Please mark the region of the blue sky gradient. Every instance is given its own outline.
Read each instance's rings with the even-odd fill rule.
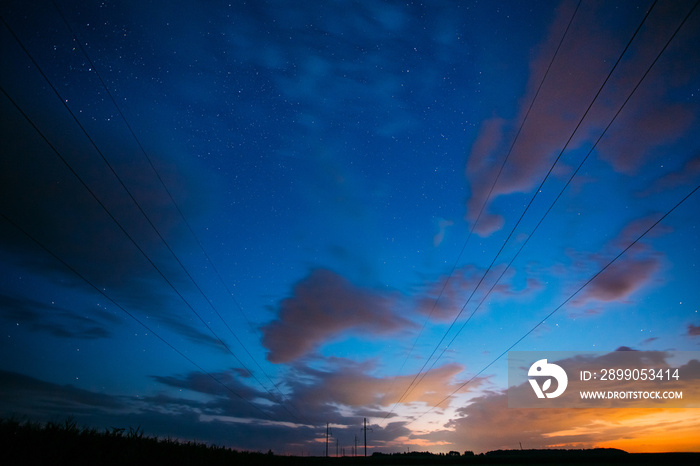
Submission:
[[[42,421],[72,417],[94,427],[141,426],[145,433],[280,453],[322,455],[326,422],[347,451],[366,417],[372,426],[370,451],[511,449],[518,430],[541,432],[528,438],[528,447],[620,445],[633,451],[697,449],[683,439],[697,426],[690,410],[677,411],[676,444],[664,427],[673,414],[595,410],[550,423],[555,412],[530,415],[531,426],[507,422],[520,414],[502,405],[507,383],[506,358],[495,359],[523,337],[513,349],[538,351],[697,350],[700,344],[700,291],[698,287],[700,185],[700,15],[693,2],[428,2],[55,2],[5,2],[0,10],[2,149],[0,172],[0,412]],[[618,423],[626,430],[591,427]]]

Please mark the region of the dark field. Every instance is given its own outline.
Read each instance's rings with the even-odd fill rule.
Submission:
[[[191,442],[183,442],[144,436],[140,429],[114,429],[103,431],[79,427],[71,421],[42,425],[3,419],[0,423],[0,464],[7,466],[28,464],[39,465],[219,465],[336,465],[340,466],[363,465],[392,465],[401,466],[444,465],[477,465],[594,464],[598,466],[615,465],[666,464],[671,465],[700,464],[700,453],[673,453],[631,454],[620,450],[608,449],[580,450],[518,450],[496,451],[478,455],[441,455],[426,453],[394,454],[379,454],[369,457],[342,457],[338,458],[279,456],[272,453],[248,452]]]

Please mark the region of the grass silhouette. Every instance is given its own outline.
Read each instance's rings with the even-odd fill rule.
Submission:
[[[221,447],[194,442],[184,442],[145,436],[140,428],[113,428],[103,431],[92,428],[79,427],[75,421],[69,419],[62,423],[51,422],[42,424],[27,421],[21,422],[14,419],[0,420],[0,464],[7,465],[33,464],[38,465],[69,465],[73,466],[82,464],[101,465],[153,465],[158,464],[177,465],[204,464],[208,465],[267,464],[265,460],[269,455],[253,452],[243,452]]]
[[[26,465],[130,465],[162,465],[175,466],[180,465],[233,466],[264,465],[285,466],[308,465],[312,466],[331,465],[337,466],[370,465],[422,466],[433,465],[472,465],[491,464],[506,465],[561,464],[594,464],[598,466],[627,464],[636,466],[649,464],[700,465],[700,453],[667,453],[629,454],[621,450],[611,449],[567,450],[501,450],[475,455],[471,452],[440,454],[419,452],[384,454],[376,453],[370,457],[343,457],[337,458],[282,456],[273,455],[271,451],[267,453],[240,451],[218,446],[145,436],[140,427],[127,429],[114,427],[102,431],[92,428],[79,427],[74,420],[69,419],[61,423],[50,422],[45,424],[27,421],[21,422],[14,419],[0,419],[0,466]]]

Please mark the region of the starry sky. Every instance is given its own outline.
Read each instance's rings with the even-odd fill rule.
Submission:
[[[700,451],[696,409],[508,409],[507,351],[683,351],[700,351],[700,120],[700,12],[695,1],[306,1],[14,1],[2,2],[0,93],[0,414],[29,420],[62,421],[70,416],[80,424],[99,428],[140,426],[146,434],[284,454],[325,455],[326,426],[330,424],[332,453],[337,443],[348,455],[367,418],[368,451],[481,451],[502,448],[615,447],[633,451]],[[700,370],[686,382],[697,388]]]

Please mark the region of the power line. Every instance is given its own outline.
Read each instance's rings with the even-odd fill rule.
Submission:
[[[95,74],[140,150],[144,156],[159,182],[164,189],[171,202],[208,262],[224,287],[235,306],[248,325],[250,329],[254,330],[252,324],[238,301],[224,279],[181,209],[159,172],[125,115],[94,63],[60,8],[54,0],[52,2],[59,16],[90,65],[91,69]],[[215,312],[235,339],[241,346],[253,362],[275,388],[285,401],[289,402],[285,395],[249,351],[220,313],[212,306]]]
[[[123,121],[129,132],[138,146],[176,210],[186,226],[198,244],[203,253],[215,272],[239,311],[252,330],[252,325],[239,302],[238,302],[209,255],[206,251],[181,209],[178,203],[167,186],[151,158],[138,137],[113,95],[94,63],[80,41],[59,7],[54,0],[53,4],[63,22],[69,31],[74,41],[80,49],[90,65],[92,71],[94,72]]]
[[[562,307],[566,304],[633,246],[691,196],[700,188],[699,184],[689,193],[632,242],[614,258],[582,285],[570,296],[515,342],[496,358],[458,388],[427,411],[416,418],[412,422],[427,414],[447,400],[481,374],[535,330]],[[699,0],[694,5],[679,24],[674,32],[667,41],[611,120],[593,146],[559,194],[528,238],[529,239],[542,222],[583,164],[628,102],[675,37],[699,5]],[[522,250],[526,241],[516,255]],[[514,257],[509,264],[513,264]]]
[[[467,324],[478,308],[474,310],[447,346],[442,352],[434,361],[429,370],[425,372],[422,371],[427,365],[435,354],[464,311],[478,289],[490,271],[527,212],[540,192],[543,186],[551,174],[554,168],[564,153],[607,83],[649,16],[657,1],[655,0],[645,15],[598,90],[593,99],[582,116],[552,165],[536,190],[526,207],[523,211],[494,258],[474,288],[463,306],[453,320],[451,324],[428,358],[419,372],[414,379],[414,381],[422,374],[419,380],[407,388],[405,396],[412,391],[411,386],[416,387],[425,377],[429,371],[437,362],[457,336]],[[635,91],[656,61],[654,60],[644,75],[640,80],[632,92]],[[491,288],[490,292],[501,277],[505,274],[506,268],[501,274],[498,279]],[[666,45],[657,57],[658,58],[666,48]],[[627,99],[623,104],[623,108],[627,102],[632,94]],[[607,127],[603,133],[607,132]],[[584,160],[588,158],[589,153]],[[675,36],[674,34],[669,41]],[[622,110],[622,106],[618,112]],[[602,133],[598,140],[602,137]]]
[[[458,255],[437,297],[434,301],[430,313],[426,318],[420,331],[400,368],[398,373],[401,373],[408,359],[412,353],[426,326],[446,288],[448,283],[455,271],[477,224],[481,217],[492,195],[494,189],[511,154],[520,134],[554,62],[575,18],[581,4],[582,0],[579,0],[549,63],[534,95],[532,100],[507,153],[491,186],[486,199],[482,205],[476,219],[473,224],[459,254]],[[391,410],[385,416],[382,421],[383,422],[390,416],[401,401],[406,397],[425,367],[436,351],[435,349],[409,384],[397,402],[393,405]],[[393,387],[398,375],[393,378],[390,392]],[[438,344],[436,348],[441,344],[445,337],[443,337]]]
[[[49,146],[69,170],[78,180],[83,187],[88,191],[91,196],[98,204],[117,225],[119,228],[166,282],[185,304],[200,320],[210,331],[218,341],[227,351],[231,353],[242,366],[248,370],[255,379],[268,394],[274,399],[276,398],[270,392],[232,351],[204,320],[201,316],[192,306],[182,294],[166,276],[162,271],[128,232],[91,189],[70,164],[17,103],[9,95],[1,85],[0,90],[23,116],[26,120]],[[282,407],[286,409],[284,405],[278,402]]]
[[[638,242],[657,225],[700,189],[700,185],[698,185],[642,233],[623,250],[583,284],[571,295],[517,340],[498,356],[467,381],[463,383],[456,389],[428,410],[414,419],[411,423],[415,422],[449,399],[459,391],[474,380],[493,364],[501,358],[534,331],[578,294],[588,285],[606,270],[626,252]]]
[[[62,97],[56,88],[4,18],[0,18],[5,26],[12,35],[66,109],[115,177],[148,223],[189,277],[194,282],[191,276],[182,263],[128,188],[92,138]],[[127,236],[131,241],[176,292],[205,326],[216,336],[211,328],[201,316],[167,278],[146,253],[136,242],[133,238],[110,212],[106,205],[99,201],[97,195],[89,188],[87,184],[73,168],[70,164],[49,141],[27,114],[8,94],[4,89],[1,90],[4,94],[31,125],[41,136],[58,156],[61,160],[79,180],[92,196]],[[224,347],[229,348],[221,339],[216,337]]]
[[[261,413],[267,418],[274,421],[277,421],[258,406],[248,400],[205,369],[164,338],[108,295],[101,289],[63,259],[9,217],[4,213],[0,211],[0,216],[7,222],[22,233],[43,250],[59,262],[79,278],[81,279],[136,322],[183,358],[223,387],[232,394],[236,396]]]
[[[129,197],[188,277],[206,301],[223,322],[238,342],[257,365],[257,363],[246,347],[232,330],[181,261],[177,255],[152,221],[103,153],[62,97],[54,85],[4,18],[0,17],[5,26],[31,61],[66,109],[110,170]],[[217,334],[211,327],[166,277],[163,273],[147,255],[143,249],[138,246],[133,238],[127,234],[131,241],[156,269],[187,306],[198,318],[219,342],[251,375],[272,398],[277,399],[270,391],[246,365]],[[30,121],[28,116],[3,89],[3,92],[18,110]],[[51,144],[51,146],[65,164],[69,165],[66,159],[61,156]],[[277,402],[294,417],[298,417],[286,409],[282,402]],[[71,172],[80,178],[78,174],[71,167]],[[88,188],[91,195],[96,199],[96,195]],[[41,134],[37,126],[32,123],[33,127]],[[106,210],[106,206],[100,202],[101,207]],[[279,391],[278,387],[270,380],[273,386]],[[86,183],[81,180],[82,185],[87,187]],[[111,218],[116,222],[116,218],[110,214]],[[47,138],[42,133],[42,137],[48,142]],[[119,224],[120,228],[126,233],[123,227]]]
[[[669,39],[627,97],[589,151],[569,178],[547,210],[532,231],[523,242],[519,249],[481,300],[442,352],[434,361],[429,370],[431,369],[442,356],[464,328],[471,318],[485,301],[521,252],[538,229],[570,184],[594,150],[640,86],[671,42],[690,15],[693,10],[691,11],[671,37]]]

